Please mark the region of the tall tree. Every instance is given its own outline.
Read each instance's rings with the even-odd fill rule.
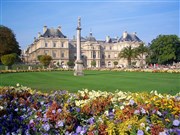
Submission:
[[[147,55],[149,50],[147,46],[144,45],[144,43],[141,43],[136,49],[136,53],[138,57],[138,58],[140,61],[140,67],[143,67],[143,63],[145,56],[146,55]]]
[[[119,53],[119,58],[122,58],[127,59],[128,63],[128,67],[131,67],[132,63],[132,59],[136,58],[137,56],[135,49],[130,46],[126,47]]]
[[[151,63],[166,64],[172,64],[174,62],[180,62],[180,38],[176,35],[159,35],[156,39],[152,40],[151,44],[150,45],[150,52],[151,50],[150,61]]]
[[[21,51],[18,43],[16,40],[15,35],[11,29],[2,25],[0,25],[0,57],[3,55],[8,54],[15,53],[19,55],[20,55]]]

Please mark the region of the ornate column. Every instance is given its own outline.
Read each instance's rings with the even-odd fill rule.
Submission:
[[[77,58],[75,62],[75,70],[74,75],[77,76],[83,76],[84,75],[83,70],[83,61],[81,59],[81,19],[82,18],[78,17],[78,25],[76,29],[77,31]]]

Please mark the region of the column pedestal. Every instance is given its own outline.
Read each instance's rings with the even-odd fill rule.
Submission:
[[[81,60],[76,60],[75,65],[75,69],[74,76],[84,76],[83,69],[83,61]]]

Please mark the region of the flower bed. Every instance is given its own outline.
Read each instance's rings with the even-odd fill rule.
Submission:
[[[140,135],[167,135],[171,134],[178,135],[180,134],[180,93],[176,94],[175,96],[158,94],[155,90],[150,93],[134,93],[118,91],[113,93],[98,91],[88,91],[87,89],[73,93],[69,93],[66,91],[56,91],[49,94],[45,93],[37,92],[26,87],[19,87],[15,88],[11,87],[4,87],[0,89],[0,134],[47,134],[55,134],[59,135],[63,134],[72,135],[84,134],[91,135],[127,135],[125,134]]]
[[[166,69],[168,68],[160,69],[155,69],[151,68],[143,69],[137,68],[133,68],[127,69],[129,68],[89,68],[86,70],[90,70],[105,71],[114,71],[129,72],[143,72],[158,73],[180,73],[180,69]]]
[[[40,69],[26,70],[0,70],[0,73],[14,73],[27,72],[45,72],[58,71],[74,71],[71,69],[66,69],[61,68],[57,69]]]
[[[180,69],[142,69],[136,68],[132,69],[124,68],[120,69],[122,68],[86,68],[83,70],[87,70],[102,71],[112,71],[127,72],[143,72],[158,73],[180,73]],[[57,68],[59,69],[41,69],[25,70],[0,70],[0,73],[12,73],[27,72],[44,72],[59,71],[71,71],[75,70],[71,68],[66,69],[62,68]]]

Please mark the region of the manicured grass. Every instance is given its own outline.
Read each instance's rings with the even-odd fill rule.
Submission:
[[[161,93],[166,93],[175,94],[180,91],[180,74],[160,73],[155,73],[133,72],[121,72],[99,71],[85,71],[85,76],[77,77],[78,76],[73,76],[73,71],[56,71],[52,72],[38,72],[18,73],[14,73],[0,74],[0,86],[15,86],[18,82],[22,85],[30,87],[35,89],[40,90],[47,92],[51,91],[52,90],[68,90],[72,92],[74,92],[78,90],[82,90],[83,88],[87,88],[90,90],[95,90],[112,91],[112,92],[118,89],[119,90],[137,92],[156,90]]]

